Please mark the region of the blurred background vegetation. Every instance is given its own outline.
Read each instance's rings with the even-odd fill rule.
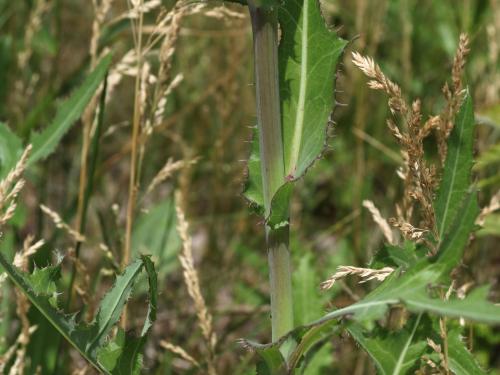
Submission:
[[[241,194],[252,126],[255,122],[251,28],[246,9],[236,4],[225,5],[231,12],[224,17],[210,17],[210,7],[220,7],[222,3],[208,3],[208,9],[182,18],[173,56],[171,77],[182,74],[184,80],[170,93],[162,124],[145,148],[141,179],[145,186],[169,159],[198,160],[195,164],[183,169],[142,201],[133,230],[133,252],[153,253],[160,275],[160,313],[147,347],[145,362],[148,374],[194,374],[198,371],[188,362],[161,348],[158,343],[164,339],[182,347],[202,363],[206,352],[196,325],[196,313],[186,290],[176,255],[182,245],[177,233],[173,191],[181,189],[191,226],[194,254],[203,293],[213,317],[218,340],[215,357],[219,374],[252,374],[252,355],[238,346],[237,339],[244,337],[267,343],[270,330],[267,269],[263,229],[258,217],[251,214]],[[401,184],[396,172],[402,160],[395,142],[386,129],[387,108],[385,95],[367,89],[366,80],[350,63],[350,51],[355,50],[374,57],[389,77],[400,84],[407,99],[421,98],[424,116],[439,112],[445,103],[440,89],[449,78],[453,56],[461,31],[470,35],[471,45],[465,79],[474,97],[477,118],[476,173],[481,205],[486,205],[500,187],[500,53],[500,3],[496,0],[355,0],[325,0],[322,4],[326,22],[350,42],[337,82],[337,100],[344,105],[337,107],[328,151],[296,189],[292,208],[295,303],[297,324],[307,323],[328,309],[348,305],[367,289],[352,279],[322,294],[317,286],[340,265],[366,265],[384,239],[362,204],[363,199],[372,199],[385,217],[395,216],[395,203],[401,195]],[[80,83],[92,63],[89,49],[96,15],[91,0],[0,0],[0,120],[27,142],[31,131],[47,127],[60,101]],[[80,252],[88,273],[77,277],[81,283],[89,276],[86,299],[96,302],[112,279],[104,270],[113,267],[98,245],[104,242],[118,259],[124,233],[129,174],[130,132],[134,101],[134,78],[125,76],[108,99],[94,190],[88,213],[87,241]],[[35,264],[44,265],[51,261],[55,250],[64,254],[73,244],[39,209],[41,202],[56,211],[69,223],[75,223],[82,141],[81,123],[76,125],[63,139],[55,155],[30,170],[21,206],[11,226],[5,229],[0,242],[0,250],[12,255],[29,233],[48,242],[35,257]],[[68,373],[86,364],[66,346],[61,351],[58,336],[33,309],[28,317],[40,326],[30,339],[26,373],[33,373],[40,366],[42,373]],[[493,283],[493,299],[500,296],[499,214],[490,216],[464,258],[466,279]],[[366,356],[348,336],[333,339],[315,359],[310,374],[363,374],[375,371]],[[116,63],[134,46],[129,19],[116,17],[127,11],[127,2],[115,0],[106,16],[98,43],[98,51],[113,50]],[[473,331],[474,349],[484,367],[500,369],[500,330],[481,326]],[[5,292],[1,302],[0,353],[4,352],[20,330],[11,293]],[[131,322],[141,317],[145,307],[139,296],[130,305]],[[144,33],[156,22],[161,6],[146,13]],[[161,5],[170,10],[175,3],[163,0]],[[436,157],[431,144],[428,157]]]

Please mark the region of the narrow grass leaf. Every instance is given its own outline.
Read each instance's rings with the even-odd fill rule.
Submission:
[[[450,135],[448,142],[448,151],[445,163],[443,175],[434,206],[435,208],[437,227],[440,240],[444,239],[444,236],[450,229],[456,215],[460,213],[459,209],[462,201],[470,186],[471,174],[471,170],[473,162],[473,157],[472,152],[474,136],[474,114],[471,94],[467,91],[464,101],[456,118],[454,127]]]
[[[33,149],[27,164],[32,165],[39,160],[44,159],[52,153],[62,138],[73,124],[80,118],[87,105],[94,95],[104,78],[111,62],[111,55],[109,54],[101,60],[93,72],[91,72],[80,87],[66,100],[60,106],[54,119],[50,125],[40,133],[32,133],[30,139]]]

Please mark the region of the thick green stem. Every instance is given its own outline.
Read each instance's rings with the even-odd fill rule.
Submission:
[[[291,267],[289,245],[289,225],[276,230],[267,230],[268,259],[270,279],[272,330],[272,335],[273,341],[278,339],[285,334],[292,330],[294,325],[291,274]]]
[[[254,41],[255,74],[256,86],[256,102],[259,131],[260,153],[262,169],[263,189],[265,212],[266,217],[270,214],[271,201],[275,193],[285,180],[285,173],[280,108],[278,64],[278,27],[276,10],[256,6],[253,2],[249,0],[249,6],[252,22]],[[271,296],[272,335],[274,341],[293,328],[293,309],[289,241],[289,226],[275,230],[266,226],[266,237],[268,250]]]

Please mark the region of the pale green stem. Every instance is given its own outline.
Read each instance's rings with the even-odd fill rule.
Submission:
[[[256,86],[256,100],[259,134],[265,213],[267,218],[270,212],[271,202],[273,195],[283,183],[285,174],[280,108],[278,62],[278,27],[276,10],[257,7],[249,0],[249,6],[252,22],[254,41],[255,74]],[[266,238],[268,251],[271,297],[272,335],[274,341],[293,329],[293,311],[290,256],[289,245],[289,225],[276,230],[266,226]]]

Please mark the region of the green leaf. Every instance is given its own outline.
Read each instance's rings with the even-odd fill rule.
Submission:
[[[450,230],[450,226],[459,211],[464,194],[469,190],[473,160],[472,152],[474,137],[474,114],[471,94],[467,91],[459,112],[456,118],[454,127],[448,140],[448,150],[443,175],[434,206],[439,237],[441,241],[445,234]]]
[[[335,331],[341,318],[348,316],[359,322],[371,322],[382,317],[390,306],[402,304],[415,312],[431,312],[450,317],[462,317],[475,321],[486,322],[500,325],[500,308],[487,301],[484,289],[479,289],[463,300],[444,301],[429,295],[429,287],[448,279],[450,271],[457,266],[474,225],[475,219],[479,211],[476,199],[476,194],[469,192],[466,196],[452,226],[453,230],[449,232],[439,246],[438,256],[433,259],[424,258],[417,261],[407,269],[401,267],[394,271],[386,280],[359,302],[341,309],[330,312],[321,318],[305,326],[297,328],[273,345],[282,345],[291,337],[297,342],[297,346],[290,356],[289,361],[289,366],[298,363],[316,344]]]
[[[64,135],[69,129],[81,116],[87,105],[104,79],[112,58],[111,54],[109,54],[101,60],[93,72],[88,76],[80,87],[60,106],[54,119],[50,125],[40,133],[32,133],[30,140],[33,148],[27,164],[31,165],[39,160],[44,159],[52,153]]]
[[[462,341],[459,328],[454,328],[447,333],[448,343],[448,354],[450,370],[456,375],[482,375],[486,374],[472,354],[467,349]]]
[[[348,326],[348,330],[353,337],[371,357],[377,367],[379,374],[388,375],[393,375],[410,373],[409,370],[413,368],[420,359],[427,346],[426,337],[426,331],[427,327],[422,324],[421,314],[409,321],[404,328],[395,333],[381,327],[377,327],[372,333],[364,333],[361,325],[355,324]]]
[[[425,290],[420,290],[413,293],[407,297],[402,297],[402,300],[410,311],[426,311],[435,313],[442,316],[458,318],[462,317],[469,320],[499,325],[500,323],[500,307],[487,301],[489,286],[483,286],[475,289],[464,299],[452,299],[448,301],[444,301],[438,298],[432,298],[427,294]]]
[[[286,362],[279,348],[280,345],[276,344],[263,345],[247,340],[240,340],[242,345],[258,354],[257,369],[257,375],[286,375],[288,374]]]
[[[2,179],[7,175],[10,170],[14,168],[22,153],[23,149],[21,139],[14,133],[10,129],[6,124],[0,122],[0,179]]]
[[[178,267],[177,254],[181,246],[181,242],[176,227],[176,220],[175,206],[172,198],[168,197],[151,208],[146,212],[141,213],[134,225],[132,236],[132,247],[134,256],[143,253],[150,254],[158,266],[157,272],[160,280],[164,279],[169,273]],[[146,287],[142,281],[137,285],[140,291],[146,290]]]
[[[274,194],[269,215],[266,219],[271,227],[278,227],[288,222],[288,206],[293,182],[302,177],[306,171],[320,155],[325,147],[327,126],[335,101],[334,97],[336,68],[347,42],[341,39],[326,27],[320,11],[319,2],[307,0],[288,0],[278,7],[278,17],[281,29],[281,38],[278,52],[281,117],[283,133],[283,157],[285,168],[284,175],[287,176],[281,187]],[[257,137],[254,137],[254,143],[248,165],[249,179],[245,192],[246,197],[259,207],[258,211],[263,212],[262,178]]]
[[[146,334],[156,316],[156,297],[157,299],[156,273],[149,257],[144,256],[130,264],[125,270],[123,274],[117,277],[114,285],[108,292],[100,303],[98,314],[92,323],[88,324],[84,322],[76,323],[74,315],[68,316],[59,310],[54,302],[55,290],[55,280],[59,275],[59,266],[36,270],[31,274],[24,273],[15,267],[0,253],[0,263],[4,268],[9,277],[14,283],[29,299],[32,303],[72,346],[92,365],[100,371],[107,373],[114,373],[109,369],[98,363],[98,357],[102,357],[101,353],[105,340],[119,319],[125,303],[129,296],[137,277],[144,267],[147,272],[150,284],[150,306],[140,341],[141,346],[145,341]],[[117,357],[116,363],[135,361],[140,361],[139,344],[132,345],[136,350],[130,351],[126,346],[121,349],[126,358]],[[127,344],[134,340],[125,339]],[[106,364],[111,360],[106,356]]]
[[[418,259],[416,253],[416,248],[415,244],[409,241],[406,241],[403,247],[392,245],[385,245],[381,250],[377,252],[374,258],[370,264],[370,268],[376,269],[380,269],[387,266],[396,268],[399,267],[408,268],[414,264],[415,264]]]

